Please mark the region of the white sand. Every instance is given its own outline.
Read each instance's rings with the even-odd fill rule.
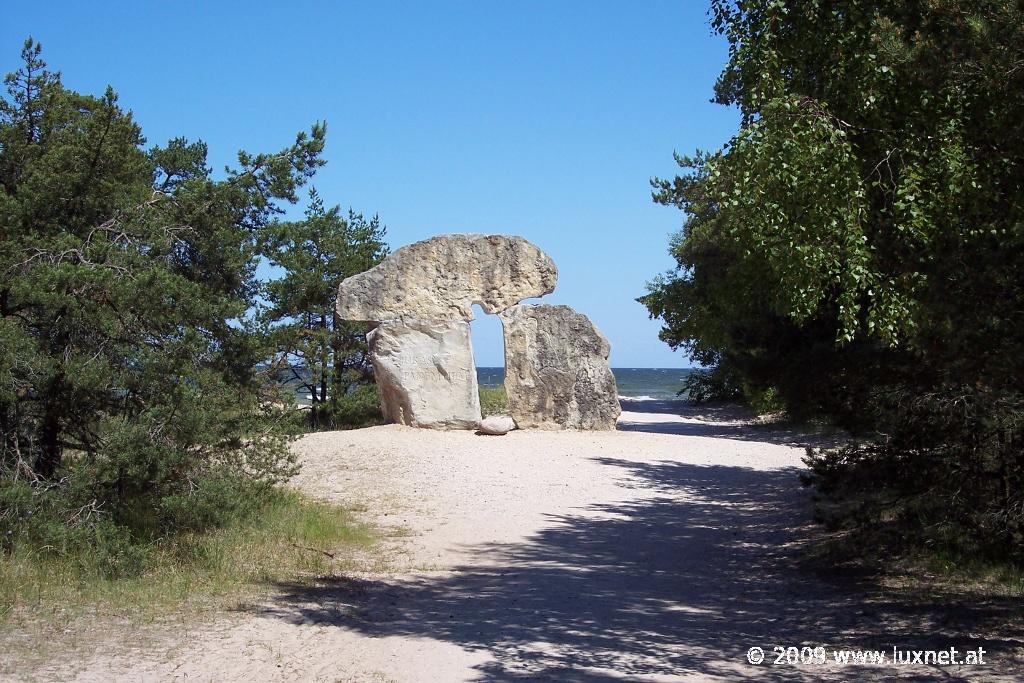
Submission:
[[[845,680],[858,681],[935,673],[958,680],[996,680],[996,674],[1019,668],[1004,651],[995,669],[801,666],[746,663],[747,648],[757,645],[773,660],[772,647],[814,645],[884,649],[981,645],[929,610],[902,606],[837,578],[818,578],[793,563],[794,548],[813,535],[806,492],[799,486],[803,436],[749,425],[730,413],[680,416],[665,412],[666,404],[646,403],[623,415],[618,433],[515,432],[499,438],[463,432],[434,432],[393,426],[311,435],[298,442],[304,468],[295,485],[312,494],[343,503],[366,505],[380,525],[409,529],[409,535],[389,541],[388,568],[368,566],[351,577],[315,587],[288,586],[256,608],[183,633],[168,633],[168,644],[75,662],[62,676],[77,680],[216,681],[517,681]]]

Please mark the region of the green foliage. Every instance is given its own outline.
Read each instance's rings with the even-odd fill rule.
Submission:
[[[275,154],[238,154],[238,164],[218,180],[206,165],[206,145],[179,138],[147,150],[141,130],[110,88],[100,99],[69,91],[41,59],[40,46],[30,39],[24,45],[22,69],[6,77],[7,95],[0,99],[0,389],[0,534],[9,553],[37,547],[68,555],[95,546],[98,567],[111,575],[142,571],[146,547],[167,535],[219,525],[295,472],[295,459],[279,426],[270,417],[257,368],[265,352],[265,342],[248,314],[260,290],[255,274],[265,229],[322,163],[325,128],[320,123]]]
[[[887,416],[875,419],[888,425],[886,434],[871,442],[833,450],[809,451],[806,461],[812,472],[807,481],[828,497],[821,507],[824,520],[837,528],[868,529],[884,535],[888,546],[903,549],[920,544],[962,558],[973,555],[1009,560],[1024,567],[1024,515],[1018,487],[1021,475],[1021,436],[1024,424],[1019,395],[997,395],[990,390],[964,386],[923,393],[902,389],[868,408],[899,417],[898,423]]]
[[[373,531],[355,521],[350,511],[322,502],[309,500],[292,491],[276,489],[247,505],[244,511],[224,518],[218,527],[201,532],[183,532],[139,544],[123,527],[104,521],[87,532],[82,526],[83,538],[44,553],[25,545],[8,551],[0,565],[0,624],[15,624],[31,630],[55,621],[59,632],[76,616],[93,623],[97,614],[144,620],[170,612],[179,613],[190,605],[203,609],[220,601],[244,596],[274,581],[293,580],[296,574],[321,575],[336,571],[350,554],[337,551],[370,546],[374,540]],[[65,527],[58,519],[54,528]]]
[[[371,405],[368,391],[352,395],[373,380],[367,359],[368,351],[362,326],[337,320],[334,310],[338,287],[342,280],[373,267],[386,256],[385,229],[376,216],[369,220],[351,210],[345,219],[337,206],[327,210],[314,189],[303,221],[271,223],[264,231],[264,252],[272,264],[284,270],[283,276],[267,284],[265,295],[268,305],[263,317],[268,325],[276,354],[270,369],[291,390],[297,387],[310,394],[312,405],[307,413],[309,425],[314,428],[358,427],[378,422],[379,410]]]
[[[383,424],[384,420],[380,405],[379,395],[376,386],[372,383],[365,383],[353,386],[345,393],[330,401],[329,406],[333,423],[346,428],[361,428]]]
[[[696,370],[688,374],[683,383],[683,387],[678,393],[689,401],[700,403],[737,400],[741,397],[742,391],[735,378],[728,373],[727,369],[720,365],[707,370]]]
[[[904,520],[922,526],[953,519],[985,536],[987,549],[1020,559],[1018,529],[1024,514],[1024,459],[1019,432],[1005,433],[991,423],[1016,424],[1024,410],[1024,271],[1019,266],[1024,240],[1024,68],[1024,12],[1018,2],[935,0],[927,2],[843,0],[839,2],[764,0],[738,3],[713,0],[711,25],[730,40],[730,59],[716,86],[716,101],[739,108],[742,127],[722,150],[678,158],[685,172],[672,180],[654,180],[656,201],[683,209],[687,221],[670,246],[679,268],[652,281],[642,302],[665,323],[661,337],[730,380],[750,401],[772,394],[797,418],[823,417],[879,436],[878,443],[844,464],[841,471],[887,472],[902,458],[914,456],[914,467],[895,471],[894,494],[906,501],[915,494],[900,477],[931,480],[934,505]],[[961,497],[970,488],[985,500]],[[966,499],[976,512],[957,509]],[[994,470],[1003,492],[995,496]]]
[[[492,415],[508,415],[508,403],[507,394],[504,386],[490,387],[481,386],[479,389],[479,396],[482,416],[485,417]]]

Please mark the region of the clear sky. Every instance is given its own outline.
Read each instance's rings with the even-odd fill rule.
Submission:
[[[659,326],[635,300],[651,277],[671,266],[666,238],[681,225],[681,212],[651,203],[649,178],[675,174],[672,153],[721,147],[738,124],[735,111],[709,103],[713,84],[727,57],[725,40],[710,33],[704,2],[463,1],[453,2],[83,2],[3,3],[0,13],[0,70],[16,69],[21,42],[30,34],[43,43],[44,57],[72,89],[99,95],[111,83],[152,144],[180,135],[207,141],[215,170],[233,161],[238,148],[254,152],[279,150],[317,119],[328,121],[327,165],[314,182],[326,202],[382,215],[392,248],[448,231],[522,234],[549,253],[559,267],[559,288],[544,301],[567,304],[590,316],[611,342],[614,367],[680,367],[691,362],[656,339]],[[502,364],[500,326],[491,318],[473,325],[478,366]]]

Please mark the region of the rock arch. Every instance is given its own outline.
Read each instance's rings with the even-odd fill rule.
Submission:
[[[399,249],[375,267],[341,282],[336,307],[339,319],[371,324],[367,337],[384,415],[389,422],[432,428],[475,428],[481,417],[469,326],[473,303],[502,320],[505,343],[505,384],[512,418],[520,428],[565,429],[614,429],[619,410],[615,381],[608,365],[609,344],[587,317],[566,306],[522,305],[521,300],[551,294],[557,283],[557,269],[550,256],[520,236],[453,234],[434,237]]]

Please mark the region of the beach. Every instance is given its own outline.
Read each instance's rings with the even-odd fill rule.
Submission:
[[[807,493],[798,482],[804,445],[824,439],[792,429],[759,425],[738,407],[689,408],[672,401],[625,401],[618,432],[516,432],[500,437],[389,426],[306,435],[296,445],[304,468],[292,485],[316,497],[358,507],[369,520],[391,531],[381,553],[327,579],[277,586],[264,599],[206,623],[157,625],[142,642],[128,638],[36,673],[38,680],[249,681],[666,681],[759,679],[854,681],[921,677],[922,667],[771,664],[772,646],[915,647],[984,644],[996,653],[993,667],[945,669],[959,680],[1012,680],[1018,656],[999,649],[996,630],[968,643],[939,607],[910,606],[847,577],[824,577],[800,565],[800,552],[816,539]],[[746,661],[750,647],[763,647],[770,659],[758,667]]]

